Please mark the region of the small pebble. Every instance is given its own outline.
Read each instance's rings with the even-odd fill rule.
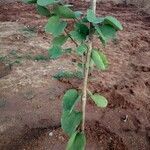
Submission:
[[[50,132],[49,135],[51,138],[53,136],[53,132]]]

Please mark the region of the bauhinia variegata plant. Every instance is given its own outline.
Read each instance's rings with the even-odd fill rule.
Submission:
[[[108,66],[108,62],[106,56],[99,49],[95,48],[92,42],[94,35],[98,37],[103,45],[106,45],[107,42],[115,37],[118,30],[123,30],[123,28],[119,21],[115,18],[111,16],[101,17],[96,17],[96,0],[91,0],[91,5],[86,14],[85,15],[79,11],[73,11],[70,5],[65,5],[62,0],[24,0],[26,3],[35,4],[37,11],[40,15],[45,16],[49,19],[45,27],[45,31],[53,35],[52,47],[48,50],[50,59],[56,59],[65,53],[69,53],[72,54],[76,53],[75,55],[80,58],[78,64],[81,70],[74,72],[69,72],[65,71],[57,73],[54,77],[58,79],[63,78],[68,78],[77,77],[83,80],[83,87],[78,89],[71,89],[67,90],[63,97],[61,124],[63,130],[70,138],[67,145],[67,150],[84,150],[86,145],[85,126],[85,112],[86,107],[87,95],[88,94],[98,107],[105,108],[108,103],[105,97],[97,93],[92,93],[88,88],[88,79],[89,73],[95,65],[100,71],[106,70]],[[74,52],[71,48],[65,49],[62,47],[69,38],[75,45]],[[67,26],[70,19],[74,19],[74,27],[72,31],[68,31]],[[82,106],[81,111],[77,111],[76,104],[80,101],[82,101]]]

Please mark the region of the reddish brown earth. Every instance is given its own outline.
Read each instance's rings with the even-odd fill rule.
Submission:
[[[96,12],[100,15],[112,15],[118,18],[122,23],[124,27],[124,31],[118,34],[118,38],[102,50],[107,54],[110,64],[108,71],[104,72],[95,71],[90,75],[91,80],[88,87],[93,91],[101,93],[106,96],[109,102],[109,106],[105,109],[99,109],[90,101],[88,101],[86,112],[87,116],[86,118],[87,150],[150,150],[150,37],[150,16],[138,11],[134,6],[114,5],[111,2],[106,4],[98,4]],[[68,69],[72,69],[72,57],[66,55],[56,61],[50,60],[51,61],[37,62],[23,57],[22,63],[13,65],[8,72],[8,65],[0,64],[1,77],[0,82],[0,149],[5,150],[64,150],[68,138],[62,131],[60,127],[61,102],[61,98],[66,89],[72,87],[77,87],[81,85],[82,81],[75,80],[63,81],[57,81],[51,78],[58,70]],[[45,35],[43,29],[46,19],[37,15],[33,6],[17,3],[6,5],[1,5],[0,8],[1,55],[8,55],[11,60],[15,59],[9,56],[13,48],[22,56],[29,53],[33,56],[39,54],[48,55],[46,50],[49,46],[49,41],[52,37]],[[26,36],[18,29],[25,25],[36,29],[36,36],[32,37]],[[75,9],[79,8],[84,11],[89,6],[84,2],[75,3]],[[94,47],[101,47],[99,41],[94,40]],[[11,34],[12,30],[16,31]],[[71,45],[70,41],[67,45]]]

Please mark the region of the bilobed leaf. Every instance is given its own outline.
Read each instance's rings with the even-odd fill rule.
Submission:
[[[37,5],[37,11],[40,15],[44,16],[49,17],[51,16],[50,12],[47,8],[43,6]]]
[[[60,36],[59,35],[63,32],[64,32],[65,27],[66,29],[67,23],[63,21],[57,16],[52,16],[48,21],[48,22],[45,27],[45,31],[48,32],[52,33],[54,37]]]
[[[58,6],[56,7],[54,12],[60,17],[67,18],[76,18],[75,14],[69,7],[65,6]]]
[[[100,18],[96,17],[92,9],[88,9],[87,12],[87,19],[90,23],[91,22],[95,24],[102,23],[104,20],[104,18]]]
[[[79,55],[83,55],[84,51],[85,53],[87,49],[87,45],[86,44],[82,44],[78,47],[77,48],[77,52]]]
[[[62,49],[58,46],[54,46],[48,50],[49,56],[51,59],[57,59],[58,58],[63,54]]]
[[[81,112],[77,112],[73,110],[70,114],[70,111],[64,111],[61,118],[61,126],[64,131],[70,136],[75,132],[77,128],[80,124],[82,119],[82,114]]]
[[[67,41],[68,37],[69,36],[61,35],[59,36],[54,38],[52,44],[53,42],[53,45],[57,46],[61,46]]]
[[[73,108],[71,107],[74,107],[75,104],[78,99],[78,97],[79,95],[77,90],[75,89],[71,89],[67,91],[63,97],[63,110],[68,111],[69,111]]]
[[[22,1],[29,4],[33,4],[37,3],[37,0],[24,0]]]
[[[92,99],[98,107],[102,107],[103,108],[107,107],[108,103],[107,99],[104,97],[98,94],[95,94],[91,96]]]
[[[86,139],[85,134],[77,131],[74,133],[73,133],[68,142],[66,150],[85,150],[86,143]]]
[[[44,6],[54,4],[60,1],[61,0],[37,0],[37,4],[41,6]]]
[[[96,31],[97,31],[102,42],[103,43],[105,44],[106,43],[110,40],[115,38],[116,36],[116,31],[112,26],[108,25],[103,25],[99,27],[97,26],[95,26]]]
[[[102,70],[106,70],[107,66],[106,62],[105,58],[106,59],[103,55],[102,57],[102,53],[101,55],[97,50],[93,49],[92,52],[92,58],[94,62],[98,69]]]
[[[106,18],[105,16],[104,22],[107,24],[111,25],[117,30],[123,30],[123,28],[120,22],[115,18],[111,16],[107,16]]]

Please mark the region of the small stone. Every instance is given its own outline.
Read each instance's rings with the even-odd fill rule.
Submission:
[[[53,136],[53,132],[50,132],[49,135],[51,138]]]
[[[59,136],[59,139],[62,141],[64,141],[64,137],[63,136]]]

